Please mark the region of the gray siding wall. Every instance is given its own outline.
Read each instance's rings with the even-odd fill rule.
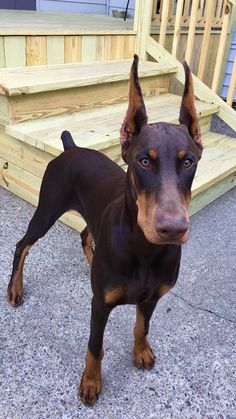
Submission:
[[[234,60],[234,59],[236,55],[236,23],[235,25],[232,40],[231,47],[230,49],[228,58],[226,71],[224,79],[222,91],[221,96],[225,99],[226,99],[228,92],[230,82],[230,78],[231,78]],[[236,90],[235,88],[234,95],[234,102],[236,102]]]
[[[68,12],[91,13],[106,14],[107,6],[107,1],[105,0],[49,0],[38,0],[38,5],[37,9],[41,11]]]
[[[83,13],[90,13],[107,14],[111,15],[113,9],[125,10],[127,2],[127,0],[37,0],[37,10],[44,11],[76,12]],[[128,17],[133,17],[134,14],[135,0],[130,0],[128,12]]]

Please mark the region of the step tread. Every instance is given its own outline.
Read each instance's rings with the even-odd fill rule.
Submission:
[[[204,148],[202,158],[199,162],[192,189],[192,195],[194,196],[208,189],[213,185],[227,177],[236,171],[236,139],[223,134],[211,132],[207,134],[203,135],[203,140]]]
[[[60,139],[62,130],[69,130],[74,138],[77,145],[84,147],[93,148],[100,150],[111,146],[118,143],[119,139],[119,131],[127,109],[127,103],[106,106],[98,109],[94,109],[64,116],[59,116],[38,120],[33,120],[6,126],[6,133],[36,147],[58,156],[63,149],[62,143]],[[181,97],[169,93],[154,97],[145,98],[145,102],[149,118],[149,122],[156,122],[161,121],[177,123],[178,121]],[[217,106],[198,101],[196,101],[196,108],[199,115],[204,116],[209,115],[218,111]]]
[[[128,58],[123,60],[118,60],[100,61],[84,63],[75,63],[56,65],[50,65],[25,67],[2,69],[0,71],[0,94],[9,96],[25,94],[30,94],[61,89],[70,88],[89,85],[112,82],[123,80],[128,80],[132,61]],[[176,67],[169,65],[164,65],[159,63],[140,60],[139,67],[139,78],[173,73],[176,71]]]

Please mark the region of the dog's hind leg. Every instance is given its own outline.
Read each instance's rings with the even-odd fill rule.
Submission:
[[[82,246],[86,257],[90,266],[92,265],[92,263],[94,252],[92,247],[93,241],[93,237],[89,230],[87,226],[86,226],[84,230],[81,233]]]
[[[8,288],[8,301],[13,306],[21,305],[23,301],[23,271],[25,259],[32,245],[39,239],[45,235],[59,217],[70,208],[67,197],[67,191],[60,187],[60,180],[57,174],[57,181],[55,178],[55,166],[49,165],[45,173],[40,191],[39,204],[30,222],[26,233],[21,240],[17,243],[14,257],[12,273]]]

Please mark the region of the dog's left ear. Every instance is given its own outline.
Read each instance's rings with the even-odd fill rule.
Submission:
[[[191,72],[186,62],[184,60],[183,65],[185,73],[185,85],[182,100],[179,119],[180,124],[184,124],[188,129],[189,133],[201,150],[202,147],[201,142],[200,127],[199,129],[198,119],[195,107],[194,101],[193,84]]]
[[[129,103],[128,108],[122,127],[120,131],[120,140],[122,145],[129,143],[131,138],[133,134],[138,134],[140,131],[143,124],[147,123],[147,118],[145,106],[138,78],[138,64],[139,58],[135,53],[133,62],[130,73],[129,92]]]

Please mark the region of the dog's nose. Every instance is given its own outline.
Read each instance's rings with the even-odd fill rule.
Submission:
[[[189,221],[184,217],[173,217],[161,216],[163,217],[158,217],[156,224],[156,230],[160,238],[165,241],[177,241],[181,239],[187,231],[189,227]]]

